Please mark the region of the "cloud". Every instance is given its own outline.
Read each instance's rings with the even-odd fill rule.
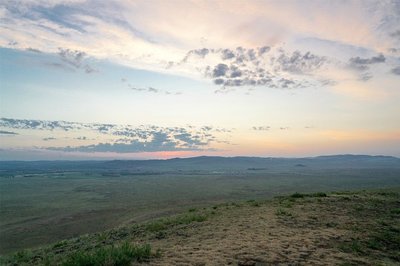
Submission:
[[[359,80],[365,82],[369,80],[373,77],[372,73],[366,71],[370,70],[370,65],[377,64],[385,63],[386,62],[386,58],[383,54],[379,54],[379,55],[369,58],[353,57],[349,59],[348,66],[352,69],[357,70],[355,71],[361,72],[359,75]]]
[[[290,73],[301,74],[308,73],[316,70],[322,67],[322,65],[327,62],[327,58],[323,56],[318,56],[309,52],[303,54],[299,51],[294,51],[293,53],[289,54],[283,51],[282,51],[280,55],[275,59],[275,69],[279,69]]]
[[[71,139],[75,139],[88,142],[91,144],[73,147],[69,146],[65,147],[42,147],[45,149],[70,152],[74,151],[89,152],[119,152],[124,153],[131,152],[182,151],[211,150],[210,145],[213,143],[228,141],[224,139],[220,139],[217,135],[230,133],[233,129],[219,128],[209,126],[195,127],[189,125],[185,127],[159,127],[154,125],[140,126],[91,123],[81,123],[62,121],[52,121],[0,118],[0,126],[7,129],[36,130],[52,132],[59,130],[63,131],[63,137],[71,131]],[[76,137],[75,133],[86,134],[96,134],[100,136],[100,139],[110,139],[105,143],[92,143],[97,139],[89,139],[86,137]],[[43,141],[57,140],[53,137],[42,138]]]
[[[72,147],[47,147],[48,150],[55,150],[69,152],[105,152],[128,153],[148,152],[171,151],[191,151],[208,150],[211,148],[203,147],[209,144],[210,139],[207,141],[202,140],[202,136],[195,135],[188,133],[170,134],[169,130],[164,131],[152,131],[146,136],[146,140],[118,139],[118,142],[110,143],[102,143],[91,145]],[[131,135],[126,131],[127,135]]]
[[[63,69],[67,69],[70,67],[73,69],[80,69],[84,71],[85,73],[89,74],[93,73],[98,72],[98,71],[87,63],[85,63],[85,58],[88,56],[85,52],[77,50],[73,50],[61,48],[58,48],[59,50],[57,54],[64,64],[55,63],[51,63],[47,65],[58,67]]]
[[[47,137],[42,139],[43,141],[47,141],[56,140],[56,138],[52,137]]]
[[[400,48],[392,48],[394,47],[388,49],[389,54],[390,53],[395,54],[400,53]]]
[[[85,72],[86,73],[88,74],[98,72],[98,71],[99,70],[95,69],[89,65],[86,64],[83,68]]]
[[[72,66],[76,68],[80,68],[83,60],[86,55],[86,53],[81,51],[59,48],[59,50],[58,54],[63,61]]]
[[[327,86],[334,86],[338,84],[338,81],[331,79],[323,79],[318,81],[322,84],[320,85]]]
[[[253,126],[252,129],[258,131],[267,131],[271,129],[271,127],[269,126]]]
[[[221,53],[221,59],[224,60],[228,60],[234,58],[235,56],[234,52],[229,49],[223,49]]]
[[[51,68],[58,68],[58,69],[70,72],[74,72],[75,70],[62,63],[58,63],[52,62],[54,63],[45,63],[44,65]]]
[[[234,49],[224,48],[204,48],[196,50],[190,50],[182,60],[168,65],[169,68],[174,67],[178,68],[184,65],[196,64],[198,69],[203,73],[204,77],[211,79],[214,84],[221,87],[215,92],[228,92],[233,90],[226,87],[238,87],[247,86],[254,87],[259,86],[273,88],[297,88],[307,86],[312,83],[306,82],[312,75],[312,73],[318,70],[329,61],[326,57],[316,55],[310,52],[303,53],[297,50],[291,53],[286,51],[282,48],[273,49],[269,46],[265,45],[260,47],[250,48],[239,46]],[[192,56],[200,53],[201,57],[197,56],[195,60],[191,60]],[[207,63],[218,61],[213,66]],[[199,51],[208,51],[201,54]],[[318,80],[315,84],[321,84]]]
[[[379,63],[384,63],[386,60],[385,56],[382,54],[379,55],[374,57],[369,58],[365,58],[355,57],[349,59],[349,61],[350,65],[357,66],[362,66]]]
[[[172,92],[174,91],[164,90],[160,89],[149,86],[150,87],[138,87],[131,85],[127,79],[125,78],[121,78],[121,82],[126,83],[127,83],[128,88],[134,91],[139,92],[145,92],[161,94],[170,95],[180,95],[183,93],[179,91]]]
[[[67,47],[72,51],[80,51],[94,58],[105,58],[126,65],[154,70],[164,71],[165,64],[170,65],[185,56],[187,51],[192,51],[187,59],[205,57],[213,52],[208,48],[192,49],[199,46],[225,47],[219,51],[221,61],[233,60],[238,63],[269,53],[269,48],[284,44],[294,45],[304,38],[328,40],[354,47],[375,51],[386,50],[398,41],[399,7],[397,1],[353,1],[345,5],[335,1],[308,1],[301,3],[294,1],[252,1],[245,6],[233,4],[229,1],[222,0],[215,4],[192,1],[179,1],[180,10],[167,2],[155,5],[147,1],[77,1],[73,0],[57,1],[5,1],[1,3],[3,31],[0,45],[7,46],[12,45],[19,49],[30,47],[48,53],[57,53],[57,47]],[[258,49],[242,51],[232,47],[258,46]],[[154,17],[164,23],[154,23]]]
[[[172,92],[167,90],[163,90],[152,87],[142,88],[135,87],[129,84],[128,85],[128,86],[131,90],[139,92],[146,92],[159,94],[172,95],[180,95],[183,93],[181,92]]]
[[[390,32],[390,36],[396,39],[400,40],[400,29],[395,31],[391,33]]]
[[[104,59],[126,66],[195,78],[204,77],[217,86],[219,91],[229,91],[241,87],[258,87],[290,89],[325,86],[320,80],[328,79],[318,70],[330,64],[333,58],[347,66],[349,57],[354,59],[353,68],[367,71],[370,64],[362,61],[364,54],[384,53],[398,46],[400,8],[397,1],[353,1],[345,6],[335,1],[316,2],[306,0],[306,4],[289,1],[252,1],[245,6],[222,0],[215,4],[192,1],[180,1],[180,10],[165,2],[155,5],[147,1],[107,1],[100,3],[93,1],[6,1],[1,4],[3,19],[1,46],[24,50],[29,48],[47,53],[58,54],[65,67],[54,64],[48,66],[90,73],[98,72],[90,63],[90,59]],[[219,65],[225,65],[229,68],[224,75]],[[316,40],[330,44],[322,48]],[[153,17],[157,18],[164,23],[154,23]],[[311,41],[306,45],[302,45],[306,39]],[[368,80],[366,75],[359,80]],[[166,90],[164,94],[174,94]]]
[[[194,147],[177,147],[175,142],[159,137],[160,138],[145,143],[136,141],[132,141],[129,143],[102,143],[93,145],[74,147],[66,147],[62,148],[56,147],[50,147],[46,149],[50,150],[69,152],[105,152],[128,153],[153,152],[168,151],[195,151],[204,150]]]
[[[27,50],[26,51],[37,53],[42,53],[42,51],[40,51],[40,50],[29,47],[25,49]]]
[[[0,126],[8,128],[19,129],[24,129],[47,130],[53,130],[57,129],[67,131],[71,130],[75,128],[79,128],[78,123],[73,123],[62,121],[52,121],[34,120],[18,119],[0,118]]]
[[[157,93],[159,92],[159,90],[152,87],[148,87],[148,92],[152,92]]]
[[[0,130],[0,135],[18,135],[18,133],[10,131],[8,131]]]
[[[366,82],[366,81],[370,80],[373,76],[371,73],[367,72],[363,73],[362,72],[359,76],[359,80],[362,81]]]
[[[198,136],[193,136],[189,133],[181,133],[174,135],[174,138],[181,141],[185,143],[185,146],[190,147],[197,146],[201,146],[208,145],[209,141],[213,141],[211,140],[214,139],[212,135],[208,136],[212,138],[207,140],[203,140]]]
[[[212,72],[212,77],[215,78],[225,76],[229,68],[228,67],[226,64],[217,64],[219,65],[215,66]]]
[[[398,67],[395,67],[391,69],[391,73],[396,75],[400,75],[400,66],[396,66]]]
[[[18,42],[14,41],[9,41],[8,44],[8,46],[14,46],[18,45]]]
[[[148,88],[139,88],[131,86],[130,87],[131,90],[140,92],[141,91],[148,91]]]
[[[206,48],[204,48],[200,49],[190,50],[181,61],[180,63],[184,63],[187,62],[188,59],[193,56],[193,55],[198,57],[203,58],[210,52],[210,50]]]

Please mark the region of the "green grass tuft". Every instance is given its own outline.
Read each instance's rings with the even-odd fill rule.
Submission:
[[[169,226],[184,225],[189,224],[193,222],[202,222],[206,220],[207,216],[203,214],[191,213],[190,214],[186,214],[177,216],[170,218],[165,218],[157,220],[153,222],[148,223],[145,228],[147,231],[152,232],[157,232],[162,231],[168,229]]]
[[[400,208],[397,208],[390,210],[391,215],[392,214],[396,214],[394,215],[400,214]]]
[[[69,256],[66,261],[61,264],[64,266],[77,266],[114,265],[118,265],[122,266],[129,265],[134,261],[140,262],[148,260],[151,256],[151,248],[148,244],[140,246],[133,245],[128,242],[126,242],[120,246],[114,246],[106,248],[101,248],[93,252],[87,252],[79,251]]]
[[[289,197],[294,198],[303,198],[307,195],[303,194],[297,192],[293,194]]]
[[[292,214],[288,211],[282,208],[278,208],[275,213],[277,216],[292,216]]]
[[[346,242],[339,244],[338,248],[343,252],[348,253],[363,253],[364,248],[363,247],[361,243],[357,240],[353,240],[350,242]]]
[[[311,197],[327,197],[327,194],[322,192],[317,192],[319,193],[315,193],[311,194]]]
[[[260,202],[259,202],[255,200],[248,200],[247,203],[251,206],[256,207],[260,207]]]

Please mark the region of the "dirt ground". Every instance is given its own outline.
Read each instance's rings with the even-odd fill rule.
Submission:
[[[150,239],[152,245],[155,249],[159,248],[162,252],[162,256],[151,261],[150,265],[293,265],[374,265],[378,264],[387,265],[396,265],[395,261],[369,257],[355,252],[344,252],[337,248],[340,242],[346,243],[357,235],[352,231],[353,226],[359,226],[366,229],[373,221],[368,221],[369,217],[358,214],[354,207],[357,201],[364,203],[362,196],[355,195],[350,203],[347,196],[337,195],[332,195],[328,197],[297,199],[293,202],[285,200],[271,202],[267,204],[249,204],[245,206],[226,206],[218,207],[213,218],[201,223],[195,223],[175,229],[167,233],[163,239]],[[400,205],[397,200],[397,207]]]

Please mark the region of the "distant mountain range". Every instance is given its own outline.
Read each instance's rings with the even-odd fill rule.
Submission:
[[[162,160],[121,160],[99,161],[4,161],[0,162],[0,172],[17,171],[28,171],[32,172],[53,171],[101,171],[139,173],[186,172],[230,172],[234,171],[245,172],[249,171],[284,172],[332,169],[347,169],[400,168],[400,158],[385,156],[353,155],[348,154],[344,155],[337,155],[299,158],[251,157],[229,157],[203,156],[187,158],[177,158]]]

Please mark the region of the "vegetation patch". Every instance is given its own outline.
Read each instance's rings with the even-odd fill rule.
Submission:
[[[257,201],[252,199],[253,200],[248,200],[247,203],[251,206],[256,207],[260,207],[260,202]]]
[[[348,213],[352,221],[348,228],[351,230],[351,240],[342,240],[337,247],[342,252],[357,254],[357,256],[365,257],[371,260],[380,260],[400,262],[400,233],[399,214],[398,212],[400,204],[398,192],[385,191],[375,192],[367,191],[365,192],[346,196],[347,203],[341,203],[347,205],[342,209],[356,210]],[[358,220],[358,223],[353,222]]]
[[[142,262],[150,259],[152,254],[150,245],[146,244],[141,246],[133,245],[128,242],[126,242],[119,246],[113,246],[105,248],[101,248],[93,252],[89,252],[79,251],[69,256],[61,265],[65,266],[102,265],[120,265],[122,266],[127,265],[131,265],[132,261]]]
[[[339,250],[346,253],[363,253],[364,249],[363,246],[359,240],[352,240],[349,242],[340,243],[338,246]]]
[[[292,213],[291,213],[288,211],[282,208],[278,208],[275,213],[277,216],[289,216],[289,217],[293,216]]]
[[[170,218],[164,218],[148,223],[145,227],[146,230],[150,232],[157,232],[165,230],[172,226],[181,225],[185,225],[189,224],[193,222],[202,222],[206,220],[207,220],[207,215],[203,214],[193,213],[188,213],[190,214],[186,214],[177,216]]]
[[[64,255],[62,254],[57,256],[53,253],[47,252],[43,249],[41,253],[36,252],[37,254],[25,250],[14,253],[13,255],[7,258],[3,258],[0,262],[1,265],[51,265],[74,266],[94,266],[98,265],[111,266],[121,266],[130,265],[134,262],[141,262],[148,261],[151,257],[158,256],[158,253],[153,253],[150,244],[139,245],[135,245],[128,242],[125,242],[119,245],[115,245],[104,247],[94,248],[90,250],[78,250]],[[67,250],[62,250],[62,253],[67,253]]]
[[[394,208],[396,209],[392,209],[390,212],[391,214],[398,215],[400,214],[400,208]]]
[[[300,193],[297,192],[293,194],[289,197],[293,198],[297,198],[314,197],[327,197],[327,194],[323,192],[311,193],[308,194]]]
[[[303,198],[307,195],[306,194],[302,194],[297,192],[293,194],[289,197],[294,198]]]
[[[286,208],[292,208],[293,206],[293,202],[295,201],[287,200],[283,200],[281,201],[280,202],[280,206]]]

